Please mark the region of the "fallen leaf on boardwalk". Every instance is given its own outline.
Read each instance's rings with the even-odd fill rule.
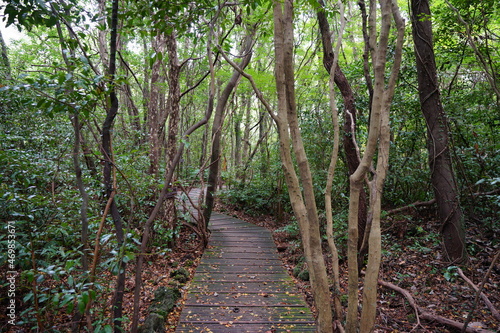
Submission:
[[[222,325],[226,326],[227,327],[232,327],[233,322],[231,321],[220,321],[219,324]]]

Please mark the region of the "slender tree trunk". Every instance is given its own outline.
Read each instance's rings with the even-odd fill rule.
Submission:
[[[373,332],[376,313],[377,283],[381,259],[381,234],[380,223],[382,190],[388,166],[390,139],[389,111],[396,84],[402,57],[402,49],[404,37],[404,22],[401,17],[396,1],[386,0],[371,0],[369,18],[369,46],[373,64],[374,80],[373,101],[371,107],[368,141],[360,165],[350,178],[350,186],[348,260],[349,280],[348,310],[346,328],[347,333],[358,332],[358,269],[356,252],[359,193],[369,173],[378,145],[377,165],[372,178],[369,182],[370,196],[369,220],[371,224],[369,235],[369,245],[368,262],[364,282],[362,311],[359,326],[360,332]],[[391,28],[391,24],[393,17],[396,24],[397,34],[394,57],[389,79],[385,77],[387,62],[388,45]],[[377,18],[377,10],[380,10],[381,18]],[[381,28],[377,29],[378,20]]]
[[[209,127],[207,126],[206,126],[203,133],[201,147],[202,149],[199,162],[199,167],[201,168],[204,166],[206,158],[208,146]]]
[[[104,163],[103,176],[106,198],[108,199],[113,196],[115,191],[113,177],[112,129],[114,121],[118,112],[119,106],[115,88],[116,63],[118,28],[118,0],[113,0],[112,5],[110,42],[109,75],[109,88],[110,104],[102,128],[102,150]],[[114,331],[117,333],[121,332],[122,323],[123,297],[125,285],[125,269],[126,265],[122,258],[122,250],[124,243],[124,238],[123,223],[120,216],[116,202],[113,197],[110,207],[111,214],[115,227],[119,255],[117,259],[119,267],[113,300],[113,309],[112,314],[114,326]]]
[[[109,69],[105,67],[109,66],[109,54],[107,46],[107,33],[110,31],[107,29],[99,29],[98,34],[98,42],[99,54],[102,66],[103,73]],[[106,6],[107,0],[98,0],[98,10],[100,19],[99,22],[102,26],[107,26],[106,21],[107,13]]]
[[[242,160],[242,155],[244,159],[244,155],[242,152],[242,142],[243,144],[241,125],[243,117],[243,112],[239,112],[237,110],[235,114],[232,118],[233,119],[234,137],[234,146],[233,144],[234,152],[234,165],[236,172],[237,178],[240,178],[241,174]],[[244,107],[241,107],[236,109],[241,109]]]
[[[245,108],[244,127],[242,142],[241,163],[239,173],[239,177],[242,181],[245,185],[247,173],[247,169],[250,162],[250,147],[251,149],[250,140],[250,133],[251,111],[251,96],[249,96],[245,99],[244,108]],[[242,163],[246,160],[245,164]]]
[[[449,146],[449,135],[447,118],[440,99],[440,94],[437,77],[437,72],[433,48],[431,15],[428,0],[412,0],[411,3],[413,36],[415,48],[420,104],[427,126],[429,161],[431,173],[431,180],[438,207],[439,217],[441,221],[441,232],[443,237],[445,254],[451,262],[463,262],[467,256],[465,242],[464,219],[459,200],[459,194],[453,170]]]
[[[268,161],[263,161],[264,157],[265,159],[267,138],[269,132],[266,114],[263,111],[260,115],[259,130],[259,146],[254,148],[256,153],[258,148],[261,156],[261,162],[259,168],[261,175],[264,176],[268,167],[269,163],[265,163]],[[248,159],[246,165],[250,165],[252,154]]]
[[[351,86],[338,64],[335,69],[334,80],[342,95],[344,102],[344,108],[345,112],[344,119],[344,126],[343,147],[345,152],[349,174],[352,175],[359,165],[360,159],[356,146],[355,139],[357,111],[354,95]],[[329,74],[333,65],[334,55],[332,46],[331,33],[329,25],[324,8],[317,9],[317,16],[322,37],[323,55],[323,65]],[[360,199],[358,217],[358,229],[360,234],[363,235],[365,230],[367,218],[367,195],[363,186],[360,190]],[[363,241],[363,237],[359,237],[358,241],[359,257],[358,261],[362,263],[363,259],[367,252],[367,247],[362,248]],[[324,6],[323,1],[321,1],[322,6]]]
[[[332,188],[338,157],[340,130],[334,84],[335,86],[335,74],[338,63],[339,53],[344,30],[346,23],[344,16],[344,6],[340,0],[338,2],[339,10],[340,26],[335,49],[332,48],[333,54],[333,58],[331,67],[329,71],[329,101],[332,114],[332,121],[334,129],[334,144],[330,163],[327,174],[327,180],[325,188],[325,213],[327,222],[326,231],[327,239],[332,257],[333,288],[333,299],[334,319],[338,328],[343,330],[342,326],[343,314],[340,298],[340,277],[338,251],[335,243],[332,210]]]
[[[88,253],[89,255],[89,247],[88,240],[89,236],[88,209],[89,197],[84,184],[82,176],[82,171],[79,158],[81,137],[82,137],[79,110],[77,109],[73,109],[69,111],[69,118],[72,124],[74,131],[74,137],[72,157],[73,166],[75,173],[76,182],[82,201],[80,208],[81,234],[81,246],[82,274],[87,276],[89,268]],[[61,25],[58,20],[56,23],[56,28],[60,42],[61,54],[66,65],[66,69],[69,74],[73,74],[73,65],[72,61],[75,57],[75,53],[73,48],[68,48],[66,44]],[[82,315],[78,310],[74,312],[72,320],[72,331],[78,331]],[[66,88],[66,94],[70,97],[73,91],[73,87],[70,86]],[[70,28],[68,27],[68,32],[71,38],[76,38],[72,33]],[[66,53],[68,50],[71,55],[71,61]],[[53,12],[55,12],[54,8],[52,7]]]
[[[0,38],[1,58],[1,62],[3,69],[1,74],[6,80],[10,80],[11,78],[11,69],[6,45],[2,34],[0,30]]]
[[[234,70],[232,75],[218,99],[212,127],[212,146],[206,197],[204,215],[205,222],[207,225],[211,215],[214,203],[214,197],[217,185],[221,153],[220,146],[224,113],[230,95],[239,82],[241,75],[239,71]],[[252,51],[254,30],[252,29],[245,37],[240,55],[244,57],[239,65],[242,70],[249,64],[252,56]]]
[[[371,51],[370,46],[370,42],[368,30],[368,16],[366,12],[366,7],[365,0],[359,0],[358,3],[361,12],[362,20],[362,30],[364,42],[363,63],[363,71],[367,88],[369,95],[369,110],[371,110],[372,103],[373,97],[373,85],[372,78],[370,72],[370,65],[369,63]]]
[[[132,93],[132,89],[129,83],[125,83],[124,86],[124,96],[123,96],[128,112],[130,125],[133,131],[134,143],[139,144],[140,142],[141,130],[142,130],[141,126],[141,122],[138,108],[134,102]],[[129,71],[126,65],[125,67],[125,72],[128,76]]]
[[[180,94],[179,79],[180,67],[177,54],[177,43],[174,31],[166,36],[166,45],[169,58],[169,70],[168,77],[169,91],[167,105],[168,105],[169,123],[166,152],[167,164],[166,172],[175,167],[173,162],[177,149],[177,139],[180,114],[180,109],[179,105],[180,99]],[[173,231],[176,228],[177,218],[175,203],[175,197],[171,196],[165,200],[164,219],[167,223],[168,228]],[[175,243],[174,237],[172,240],[172,247]],[[175,185],[174,183],[171,190],[174,191]]]
[[[148,108],[150,97],[150,80],[149,57],[145,55],[149,54],[148,44],[145,36],[144,38],[143,36],[142,43],[144,55],[143,71],[144,75],[144,80],[142,92],[142,97],[143,119],[143,123],[141,143],[148,142],[149,124]]]
[[[163,77],[160,72],[163,64],[162,60],[159,57],[154,61],[151,73],[151,80],[148,107],[148,119],[147,117],[148,131],[149,154],[150,164],[149,173],[158,176],[161,153],[162,141],[162,131],[164,124],[162,121],[165,111],[161,107],[161,95],[163,94],[162,83],[164,83]],[[164,34],[158,33],[155,38],[153,44],[153,49],[158,53],[164,53],[166,43]]]
[[[296,107],[293,49],[294,50],[293,5],[291,0],[285,0],[284,4],[275,0],[273,13],[274,21],[275,73],[278,98],[278,114],[275,118],[277,123],[280,141],[280,153],[294,213],[299,223],[304,251],[309,270],[313,295],[318,311],[318,332],[330,333],[333,331],[329,284],[326,272],[326,268],[322,252],[319,222],[311,174],[300,132]],[[291,141],[297,162],[300,181],[295,172],[290,149]]]

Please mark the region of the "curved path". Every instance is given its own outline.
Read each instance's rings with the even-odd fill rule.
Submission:
[[[266,229],[223,214],[213,213],[209,225],[211,232],[209,244],[196,271],[195,276],[189,287],[189,291],[176,332],[225,332],[240,333],[303,332],[315,332],[315,324],[313,315],[284,268],[279,258],[270,232]]]

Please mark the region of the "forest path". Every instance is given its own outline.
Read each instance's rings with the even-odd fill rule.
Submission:
[[[302,295],[297,289],[293,281],[287,273],[280,260],[270,231],[264,228],[229,216],[214,212],[211,216],[209,227],[211,234],[208,246],[203,255],[190,285],[187,297],[176,332],[215,332],[247,333],[294,332],[315,332],[315,322],[313,316]]]

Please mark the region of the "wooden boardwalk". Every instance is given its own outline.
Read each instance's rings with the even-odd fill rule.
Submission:
[[[223,332],[240,333],[303,332],[314,332],[316,327],[313,315],[304,300],[302,294],[297,291],[293,281],[286,272],[278,255],[270,232],[266,229],[223,214],[213,213],[210,222],[211,235],[208,247],[203,256],[190,285],[188,294],[176,332]]]

